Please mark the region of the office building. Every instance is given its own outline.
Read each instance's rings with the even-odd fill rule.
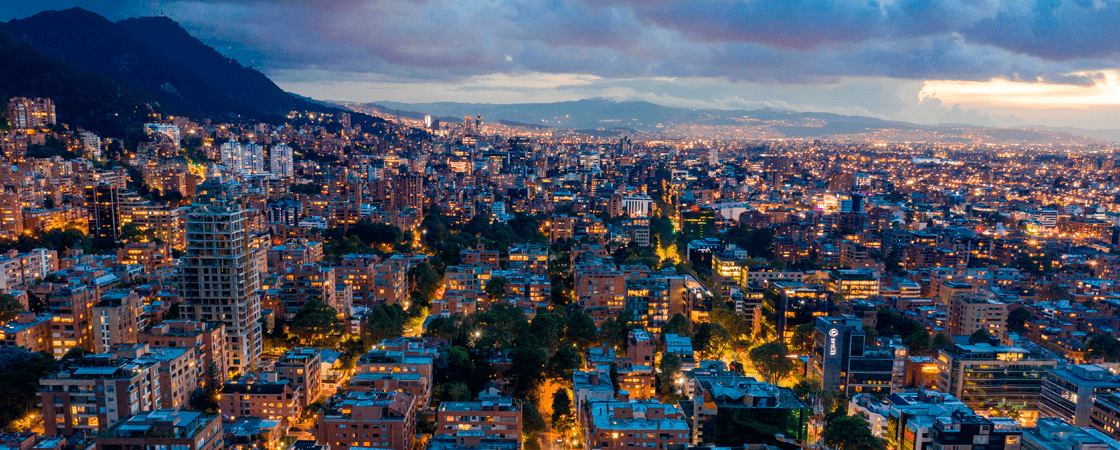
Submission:
[[[1005,414],[1012,410],[1030,425],[1037,418],[1044,374],[1056,366],[1056,361],[1039,354],[1034,354],[1022,348],[981,343],[967,345],[958,343],[939,352],[939,367],[938,390],[952,394],[978,413],[992,415]]]
[[[1006,417],[997,417],[987,418],[964,411],[955,411],[948,416],[939,417],[935,420],[931,433],[931,443],[929,448],[934,449],[960,448],[965,449],[983,448],[989,450],[1014,450],[1022,448],[1022,438],[1023,433],[1019,422],[1014,419]]]
[[[1049,417],[1039,418],[1037,427],[1023,429],[1022,442],[1022,450],[1120,450],[1120,442],[1094,429],[1087,427],[1077,427],[1057,418]]]
[[[792,390],[731,373],[720,373],[694,377],[695,393],[691,403],[692,411],[692,445],[713,445],[719,447],[741,447],[746,444],[776,444],[775,434],[782,434],[788,439],[805,440],[808,436],[808,425],[810,417],[810,408]],[[741,424],[757,424],[753,426],[745,426]]]
[[[1082,364],[1053,368],[1043,375],[1041,396],[1039,402],[1040,416],[1058,418],[1075,426],[1082,427],[1090,426],[1094,398],[1120,391],[1120,378],[1105,365]]]
[[[814,351],[810,359],[811,375],[821,380],[822,388],[827,391],[843,391],[848,398],[859,393],[867,393],[887,395],[900,388],[905,382],[907,350],[905,346],[891,342],[877,341],[868,342],[861,320],[855,316],[846,315],[838,317],[817,317],[814,335]]]

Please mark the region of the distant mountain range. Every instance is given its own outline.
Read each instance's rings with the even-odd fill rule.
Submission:
[[[29,95],[54,97],[62,119],[100,131],[105,126],[118,133],[122,124],[106,124],[104,114],[115,114],[118,119],[123,111],[143,117],[147,114],[147,103],[156,102],[160,112],[226,120],[245,119],[278,122],[290,111],[338,112],[343,110],[285,92],[261,73],[224,56],[193,37],[174,21],[163,17],[132,18],[114,23],[95,13],[79,8],[46,12],[0,24],[0,55],[36,63],[40,66],[4,63],[0,69],[0,97]],[[102,107],[97,105],[120,89],[116,107]],[[81,98],[83,92],[99,93],[100,101]],[[354,123],[382,121],[371,117],[364,117]]]
[[[706,128],[712,135],[725,134],[738,130],[756,130],[759,137],[814,138],[863,137],[868,139],[901,140],[916,142],[964,143],[973,142],[996,143],[1052,143],[1081,145],[1098,141],[1120,141],[1120,130],[1089,130],[1035,126],[1016,128],[993,128],[962,124],[923,125],[861,116],[849,116],[829,113],[797,112],[766,109],[749,111],[745,110],[691,109],[664,106],[642,101],[617,101],[605,99],[587,99],[577,101],[529,104],[483,104],[447,102],[412,104],[388,101],[370,103],[363,106],[386,113],[414,117],[430,114],[444,121],[460,122],[464,117],[482,115],[483,122],[516,122],[529,125],[579,130],[610,130],[652,132],[670,132]]]

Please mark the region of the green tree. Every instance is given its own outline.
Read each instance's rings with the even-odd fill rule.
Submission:
[[[931,342],[931,346],[933,350],[939,350],[950,346],[954,343],[951,337],[944,333],[940,333],[933,337]]]
[[[399,305],[383,305],[374,305],[367,316],[367,326],[363,328],[366,334],[365,338],[370,340],[373,343],[377,343],[385,339],[403,335],[407,318],[405,313]]]
[[[800,355],[807,355],[811,353],[815,344],[814,335],[816,329],[814,322],[808,322],[795,327],[789,346],[791,351]]]
[[[540,340],[543,348],[547,349],[550,353],[559,347],[564,334],[565,320],[558,314],[550,312],[543,312],[536,315],[530,323],[529,331]]]
[[[663,328],[663,334],[676,334],[680,336],[692,337],[693,335],[692,323],[690,319],[681,313],[675,313],[670,319]]]
[[[759,346],[753,349],[749,353],[749,357],[752,363],[759,372],[768,383],[776,384],[782,379],[786,377],[795,367],[793,359],[787,357],[789,351],[785,343],[774,341]]]
[[[1067,288],[1056,283],[1051,283],[1038,292],[1039,301],[1054,302],[1061,300],[1071,300],[1074,298],[1070,294]]]
[[[505,295],[505,291],[507,284],[506,278],[501,276],[496,276],[487,281],[485,285],[485,291],[491,301],[497,301],[503,299]]]
[[[869,423],[859,415],[845,415],[834,418],[827,423],[822,432],[822,440],[825,445],[834,450],[886,450],[887,446],[885,440],[876,437],[872,434]]]
[[[554,394],[552,398],[552,428],[563,435],[573,428],[575,424],[571,397],[566,388],[559,388]]]
[[[447,401],[467,401],[471,399],[472,395],[470,390],[466,383],[459,381],[451,383],[448,387],[446,397]]]
[[[575,311],[568,316],[564,332],[565,336],[565,341],[576,345],[579,349],[583,350],[589,347],[594,341],[598,333],[598,329],[595,325],[593,320],[587,314],[582,311]]]
[[[1104,333],[1090,335],[1086,342],[1086,346],[1089,351],[1091,356],[1103,358],[1105,362],[1116,362],[1120,361],[1120,341],[1108,334]]]
[[[302,341],[307,343],[326,338],[341,332],[342,327],[338,317],[338,312],[332,307],[317,298],[306,303],[294,317],[288,330]]]
[[[991,338],[990,334],[987,330],[983,329],[979,329],[973,333],[969,338],[969,344],[988,343]]]
[[[1033,315],[1030,310],[1024,307],[1019,307],[1009,312],[1007,321],[1008,329],[1013,332],[1020,333],[1025,332],[1025,326],[1026,322],[1033,319]]]
[[[15,319],[20,312],[23,311],[23,307],[19,300],[13,295],[6,293],[0,293],[0,324],[2,324]]]
[[[582,356],[580,350],[572,345],[563,345],[548,359],[546,371],[549,376],[561,380],[570,380],[574,371],[579,369],[582,365]]]
[[[663,355],[658,367],[660,372],[658,375],[659,389],[662,395],[671,395],[675,392],[674,379],[677,373],[681,370],[682,364],[681,358],[677,354],[667,353]]]

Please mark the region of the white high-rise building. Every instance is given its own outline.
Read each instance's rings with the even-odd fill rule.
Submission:
[[[80,135],[85,151],[85,153],[91,157],[91,159],[98,160],[101,158],[101,141],[100,137],[93,133],[88,131],[82,131]]]
[[[276,145],[271,148],[270,156],[271,162],[271,172],[274,176],[281,177],[291,177],[294,175],[293,168],[293,151],[291,147],[282,143]]]
[[[220,156],[222,165],[230,172],[235,172],[240,171],[243,165],[244,158],[243,153],[244,153],[242,145],[234,139],[221,145],[220,150]]]
[[[228,360],[230,369],[243,371],[255,364],[261,355],[263,346],[260,319],[260,299],[256,293],[260,286],[260,270],[251,258],[247,226],[248,217],[237,196],[229,192],[228,186],[221,182],[221,177],[209,178],[200,185],[186,221],[186,248],[180,264],[180,313],[190,320],[223,322],[227,328]]]
[[[179,148],[181,141],[181,135],[179,127],[171,124],[157,123],[146,123],[144,126],[147,135],[162,134],[168,137],[175,146]]]
[[[242,169],[244,172],[251,173],[259,173],[264,172],[264,147],[254,142],[251,142],[243,147],[245,158]]]

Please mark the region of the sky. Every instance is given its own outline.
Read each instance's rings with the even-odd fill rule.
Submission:
[[[27,17],[43,10],[81,6],[114,20],[162,14],[176,20],[197,38],[244,64],[258,68],[284,89],[316,99],[346,101],[517,103],[603,98],[649,101],[668,106],[729,109],[771,108],[862,115],[919,123],[964,123],[994,126],[1048,125],[1100,129],[1120,126],[1120,0],[772,0],[257,0],[253,1],[129,0],[40,0],[0,3],[0,20]]]

